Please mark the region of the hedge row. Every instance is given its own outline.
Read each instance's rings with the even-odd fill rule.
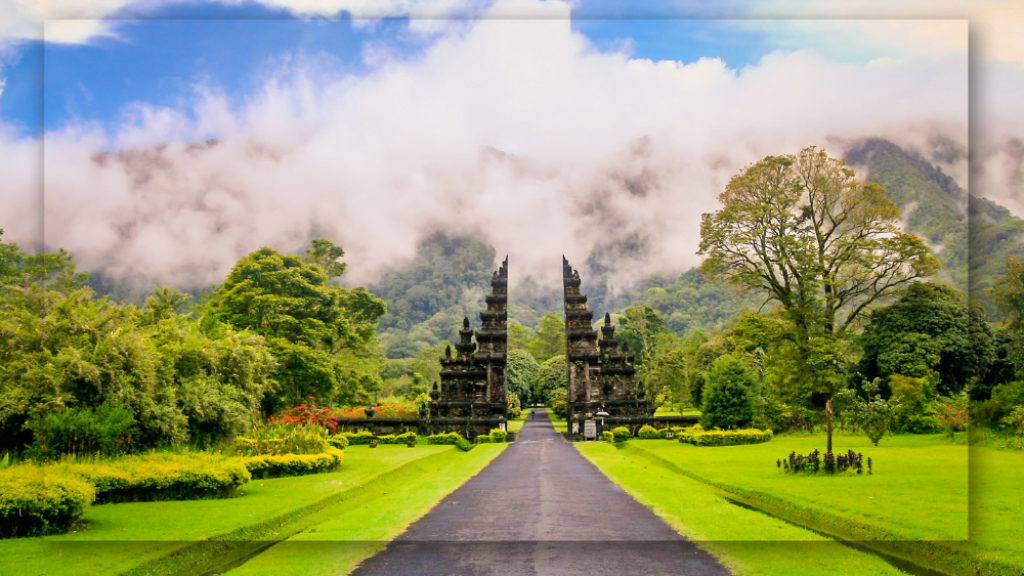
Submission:
[[[230,497],[242,485],[250,480],[250,474],[243,463],[237,459],[224,458],[203,453],[182,455],[169,453],[152,453],[118,460],[93,463],[60,463],[44,467],[50,477],[77,477],[87,482],[95,488],[96,504],[139,501],[182,500]]]
[[[372,439],[376,439],[379,444],[408,444],[410,439],[415,443],[417,439],[417,434],[411,431],[396,435],[374,436],[372,432],[368,431],[361,431],[356,433],[346,432],[340,433],[328,439],[328,442],[336,438],[343,438],[347,440],[349,445],[368,445]]]
[[[97,496],[93,486],[80,478],[51,475],[36,467],[26,467],[19,470],[9,470],[0,475],[0,538],[35,536],[64,532],[81,517]]]
[[[448,433],[441,433],[428,436],[426,440],[428,444],[437,445],[456,445],[458,441],[463,438],[457,433],[452,432]]]
[[[476,438],[477,443],[505,443],[507,440],[507,432],[500,429],[492,429],[488,435],[481,435]]]
[[[344,451],[328,445],[321,454],[296,455],[292,454],[260,456],[250,457],[242,459],[244,464],[251,476],[260,479],[313,474],[335,470],[341,463],[344,457]]]
[[[770,430],[746,429],[742,430],[714,431],[683,431],[678,434],[679,442],[691,444],[697,446],[727,446],[763,443],[772,440],[774,433]]]

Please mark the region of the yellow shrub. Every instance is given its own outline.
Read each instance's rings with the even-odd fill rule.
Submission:
[[[243,458],[242,461],[252,476],[259,478],[267,478],[313,474],[333,470],[340,465],[344,457],[344,452],[332,446],[327,446],[321,454],[298,455],[292,454],[287,454],[272,456],[259,456]]]

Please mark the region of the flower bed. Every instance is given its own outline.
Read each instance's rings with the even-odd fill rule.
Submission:
[[[35,536],[64,532],[83,515],[96,496],[93,486],[80,478],[47,474],[40,467],[21,467],[0,473],[0,538]]]

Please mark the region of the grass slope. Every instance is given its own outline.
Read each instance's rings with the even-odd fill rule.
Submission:
[[[853,549],[803,529],[754,511],[731,504],[710,487],[650,462],[645,463],[629,450],[619,449],[607,443],[577,443],[578,450],[611,479],[639,501],[649,507],[679,532],[716,556],[738,576],[818,576],[823,574],[853,576],[882,576],[903,574],[879,558]],[[765,540],[774,541],[770,547],[763,544]]]
[[[280,575],[313,576],[347,574],[361,561],[377,552],[412,523],[424,515],[439,501],[481,470],[505,448],[503,444],[483,444],[466,454],[451,448],[459,457],[410,465],[376,482],[341,511],[310,519],[308,528],[228,573],[232,576]]]
[[[263,523],[270,522],[294,510],[314,505],[333,495],[367,484],[374,478],[415,460],[453,451],[447,446],[427,446],[410,449],[403,446],[382,446],[371,451],[367,446],[346,448],[346,459],[340,471],[325,474],[253,481],[241,488],[242,497],[223,500],[110,504],[90,507],[84,519],[88,527],[75,533],[37,538],[26,538],[0,541],[0,557],[4,557],[3,574],[11,576],[53,574],[65,576],[120,573],[200,541]]]

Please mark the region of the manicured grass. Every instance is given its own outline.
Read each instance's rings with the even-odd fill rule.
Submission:
[[[834,439],[834,450],[839,451],[853,450],[873,459],[874,475],[868,476],[789,475],[778,469],[775,462],[793,452],[806,454],[816,449],[825,450],[824,436],[796,436],[780,435],[769,443],[716,448],[696,447],[671,441],[631,440],[631,445],[671,462],[696,478],[728,491],[752,499],[784,506],[791,503],[811,510],[827,510],[829,515],[852,525],[865,524],[882,528],[886,531],[872,536],[870,530],[857,533],[855,539],[966,540],[968,536],[968,450],[966,445],[949,444],[942,435],[900,436],[885,439],[876,448],[863,436],[839,436]]]
[[[555,415],[554,411],[549,408],[547,410],[547,415],[549,419],[553,424],[556,432],[564,432],[568,430],[567,426],[568,426],[566,418],[561,418]]]
[[[664,519],[679,532],[716,556],[738,576],[818,576],[823,575],[876,576],[903,574],[875,556],[855,550],[809,531],[752,510],[733,505],[721,497],[713,488],[637,457],[636,453],[605,443],[576,443],[579,451],[617,484]],[[765,539],[775,541],[770,545],[764,545]]]
[[[998,450],[991,447],[972,446],[970,450],[971,458],[971,522],[970,547],[975,554],[984,559],[1005,563],[1018,567],[1017,575],[1024,573],[1024,479],[1024,451]]]
[[[506,445],[483,444],[459,458],[408,466],[375,482],[341,511],[318,515],[319,523],[311,519],[306,529],[228,573],[233,576],[280,575],[312,576],[346,574],[359,562],[380,550],[410,524],[424,515],[439,501],[486,466]]]
[[[90,507],[84,519],[90,526],[75,533],[37,538],[0,540],[0,554],[4,575],[60,574],[70,576],[81,574],[117,574],[195,542],[272,520],[302,507],[312,505],[346,491],[359,491],[374,478],[415,460],[449,453],[454,457],[464,454],[448,446],[423,446],[412,449],[402,446],[382,446],[372,449],[362,445],[347,448],[344,464],[338,472],[306,476],[252,481],[241,488],[242,497],[223,500],[110,504]]]

